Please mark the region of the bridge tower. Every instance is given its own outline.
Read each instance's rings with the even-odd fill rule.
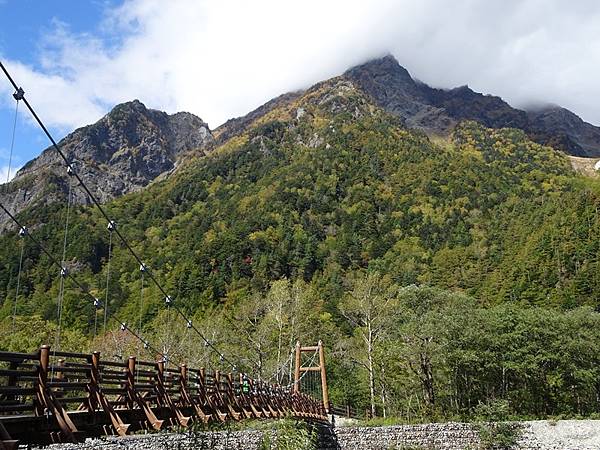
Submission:
[[[320,376],[322,399],[325,411],[329,413],[330,408],[327,383],[323,343],[320,339],[316,346],[301,346],[300,342],[296,342],[295,353],[294,388],[293,386],[293,392],[301,392],[301,381],[305,374],[312,372],[317,372]],[[302,366],[302,353],[314,353],[318,358],[318,365]],[[309,364],[313,364],[314,357]]]

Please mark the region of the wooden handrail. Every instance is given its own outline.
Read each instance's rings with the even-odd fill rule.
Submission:
[[[200,423],[234,421],[252,418],[274,418],[289,415],[304,419],[327,421],[322,401],[300,393],[239,374],[192,368],[183,365],[177,368],[166,368],[163,361],[154,362],[138,361],[133,356],[124,362],[107,361],[100,359],[100,353],[84,354],[69,352],[51,352],[49,346],[42,346],[38,352],[30,354],[0,351],[0,362],[8,363],[8,368],[0,369],[0,405],[2,433],[0,437],[0,448],[17,441],[10,436],[15,433],[22,443],[76,442],[87,436],[97,436],[99,432],[124,435],[131,430],[149,427],[159,430],[166,424],[186,427],[195,421]],[[19,430],[19,422],[27,423],[36,416],[45,420],[43,431],[25,433]]]

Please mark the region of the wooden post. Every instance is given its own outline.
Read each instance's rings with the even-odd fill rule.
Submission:
[[[225,422],[228,414],[224,412],[227,408],[227,404],[222,395],[221,390],[221,375],[219,370],[214,371],[214,383],[213,390],[214,388],[213,396],[214,400],[213,405],[218,418],[221,422]]]
[[[46,345],[42,345],[40,352],[40,381],[42,380],[47,383],[47,379],[49,364],[50,346]]]
[[[92,352],[92,359],[91,380],[88,386],[91,395],[90,404],[90,408],[94,409],[99,405],[108,416],[116,432],[121,436],[125,436],[130,425],[124,423],[113,407],[105,396],[100,386],[100,382],[101,378],[100,373],[100,352]],[[108,428],[104,429],[108,432]]]
[[[167,388],[168,388],[165,377],[165,364],[164,360],[158,360],[157,365],[158,370],[157,377],[157,394],[160,399],[160,406],[169,408],[171,412],[173,420],[177,420],[182,427],[187,427],[190,417],[184,416],[171,398]]]
[[[326,376],[324,352],[322,341],[318,341],[319,353],[319,363],[321,371],[321,381],[322,389],[323,403],[325,410],[326,414],[328,414],[330,409],[329,402],[328,390]]]
[[[181,376],[183,380],[187,381],[187,367],[185,363],[181,365]]]
[[[225,399],[227,403],[227,407],[230,414],[234,420],[239,420],[242,418],[242,414],[235,407],[239,407],[233,383],[233,375],[230,371],[229,373],[225,375],[226,385],[226,394]]]
[[[136,360],[136,356],[130,356],[128,360],[127,375],[127,382],[128,386],[126,398],[127,398],[128,406],[131,409],[133,409],[135,401],[134,402],[133,394],[135,390],[135,380]]]
[[[219,406],[222,406],[223,404],[221,393],[220,376],[220,371],[215,369],[214,374],[214,386],[215,398],[218,399]]]
[[[50,348],[48,345],[44,345],[40,348],[39,359],[38,382],[36,398],[37,398],[36,413],[39,415],[43,415],[46,409],[53,415],[58,424],[61,431],[66,439],[71,442],[77,442],[76,434],[79,432],[65,410],[56,398],[47,383],[49,366]]]
[[[46,345],[42,345],[40,349],[39,356],[39,368],[37,384],[38,383],[36,402],[36,415],[40,416],[44,415],[46,407],[46,401],[45,397],[43,393],[46,388],[47,384],[49,363],[50,351],[50,346]]]
[[[59,358],[57,362],[56,375],[56,380],[60,382],[64,381],[65,377],[64,376],[64,371],[61,369],[63,368],[65,363],[65,359],[61,358]],[[55,390],[55,394],[57,398],[62,398],[64,395],[64,389],[62,388],[56,388]]]
[[[321,417],[324,413],[328,414],[330,409],[325,366],[324,349],[322,341],[319,341],[317,346],[301,346],[298,341],[296,345],[295,360],[294,382],[293,393],[297,394],[301,393],[300,381],[301,379],[301,374],[308,372],[319,372],[321,378],[322,398],[322,407],[317,405],[318,399],[313,399],[310,401],[314,404],[315,414]],[[311,367],[303,367],[301,356],[303,352],[314,352],[318,353],[319,359],[319,364]]]
[[[98,407],[98,403],[97,392],[99,388],[99,370],[100,352],[93,352],[91,356],[91,363],[90,378],[88,388],[88,392],[87,407],[89,412],[95,411]]]
[[[164,421],[158,419],[147,402],[135,391],[135,379],[134,375],[135,371],[136,361],[136,357],[130,357],[128,361],[127,373],[128,377],[126,386],[127,392],[128,402],[137,403],[141,410],[143,410],[148,422],[150,423],[155,430],[160,430]]]
[[[301,353],[300,342],[296,342],[295,353],[295,362],[294,381],[293,392],[298,393],[300,390],[299,382],[300,380],[301,355]]]
[[[100,364],[100,352],[96,351],[92,353],[92,369],[91,373],[92,377],[92,383],[97,387],[98,387],[100,382],[99,378]]]
[[[187,381],[187,367],[185,363],[180,365],[180,396],[182,396],[182,393],[186,391]]]
[[[166,400],[164,396],[164,392],[165,388],[164,383],[164,360],[160,359],[162,360],[157,361],[157,383],[158,387],[157,392],[159,400],[161,406],[166,406]]]
[[[59,358],[57,363],[57,367],[56,372],[57,370],[56,378],[59,380],[63,380],[64,378],[64,373],[62,369],[63,368],[65,363],[65,359],[63,358]]]

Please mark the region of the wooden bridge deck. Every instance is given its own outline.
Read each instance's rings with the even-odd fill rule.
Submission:
[[[323,402],[305,394],[250,378],[245,375],[185,367],[169,368],[162,361],[154,362],[138,361],[132,356],[126,362],[102,361],[98,352],[87,354],[60,352],[51,353],[49,346],[44,346],[33,354],[0,352],[0,448],[13,449],[20,443],[77,442],[87,437],[108,434],[124,435],[139,430],[149,429],[160,430],[170,427],[187,427],[194,423],[237,421],[252,418],[269,418],[292,417],[315,421],[328,421]]]

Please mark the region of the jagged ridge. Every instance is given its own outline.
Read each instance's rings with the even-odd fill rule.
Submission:
[[[214,140],[207,124],[193,114],[181,112],[172,115],[159,111],[146,108],[139,100],[117,105],[111,112],[94,124],[77,129],[60,141],[59,145],[92,192],[102,202],[142,188],[158,177],[172,170],[183,153],[193,149],[206,149]],[[68,188],[64,162],[53,148],[49,147],[38,157],[27,163],[17,174],[12,182],[4,186],[0,194],[0,201],[10,206],[13,212],[17,213],[36,204],[48,204],[65,197]],[[87,203],[90,199],[80,190],[74,190],[74,198],[76,203]]]
[[[370,61],[347,71],[344,75],[373,98],[377,105],[402,118],[409,127],[417,128],[434,133],[448,133],[460,120],[475,120],[490,128],[503,128],[508,127],[522,129],[535,141],[544,145],[549,145],[576,156],[600,157],[600,128],[585,122],[575,114],[563,108],[553,106],[538,110],[526,111],[514,108],[497,96],[480,94],[465,86],[448,90],[436,89],[413,79],[407,70],[401,66],[393,56],[389,55],[383,58]]]

